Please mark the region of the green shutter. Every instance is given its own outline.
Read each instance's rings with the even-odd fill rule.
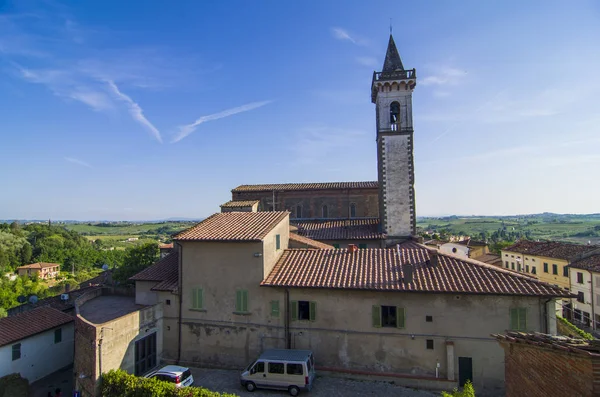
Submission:
[[[236,312],[241,312],[242,310],[242,292],[241,290],[237,290],[236,293],[236,308],[235,306]]]
[[[248,291],[246,290],[242,290],[242,311],[244,312],[248,312]]]
[[[373,305],[372,308],[372,323],[373,327],[381,327],[381,307],[378,305]]]
[[[518,326],[519,318],[518,309],[510,309],[510,329],[513,330],[518,330]]]
[[[290,306],[291,320],[293,321],[297,320],[298,306],[298,302],[296,301],[292,301],[290,302]]]
[[[522,331],[526,331],[527,327],[527,320],[526,322],[527,313],[526,308],[519,308],[518,311],[518,324],[519,328],[518,329]]]
[[[276,236],[276,250],[279,250],[280,248],[280,236],[278,233]]]
[[[192,288],[192,301],[191,306],[192,308],[196,308],[197,301],[197,297],[198,291],[195,287],[193,290]]]
[[[271,316],[274,317],[279,317],[279,301],[277,300],[275,301],[271,301]]]
[[[310,303],[309,321],[315,321],[316,319],[316,302],[312,301]]]
[[[398,307],[396,308],[397,322],[397,327],[400,328],[404,328],[405,326],[405,309],[402,307]]]
[[[197,309],[203,309],[203,289],[199,288],[197,290],[197,299],[196,301],[197,305]]]

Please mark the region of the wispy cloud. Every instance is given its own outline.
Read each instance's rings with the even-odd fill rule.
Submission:
[[[433,74],[427,76],[422,80],[420,84],[425,86],[432,85],[456,85],[462,82],[465,77],[466,77],[467,73],[466,71],[451,67],[443,67],[434,71]]]
[[[131,115],[133,119],[148,129],[151,134],[158,142],[162,143],[162,138],[160,133],[158,129],[144,116],[142,108],[134,101],[130,97],[119,90],[119,89],[113,81],[108,80],[107,82],[108,86],[115,96],[126,104]]]
[[[70,157],[65,157],[64,160],[81,166],[89,168],[93,168],[90,164],[82,160]]]
[[[197,120],[190,124],[184,125],[179,127],[179,130],[174,138],[173,137],[172,143],[178,142],[186,137],[196,130],[198,126],[206,122],[220,119],[224,118],[240,113],[248,111],[259,108],[272,102],[270,99],[266,101],[254,102],[237,107],[233,108],[209,115],[200,117]]]
[[[332,27],[330,30],[333,37],[338,40],[344,41],[348,41],[358,46],[366,46],[369,44],[368,40],[351,33],[347,30],[343,28],[339,27]]]

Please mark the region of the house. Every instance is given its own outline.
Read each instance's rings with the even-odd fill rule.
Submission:
[[[445,243],[440,246],[440,251],[444,253],[452,254],[460,256],[466,258],[475,258],[489,253],[489,249],[487,243],[483,242],[475,241],[471,239],[461,240],[462,241],[449,242]]]
[[[61,264],[51,263],[38,262],[32,264],[21,266],[16,269],[19,276],[25,276],[23,275],[32,276],[36,275],[42,279],[50,279],[55,278],[59,275],[60,269]]]
[[[580,259],[573,261],[569,266],[571,292],[577,296],[576,300],[572,298],[571,305],[573,309],[571,320],[575,323],[580,326],[591,328],[595,330],[600,329],[600,252],[592,251],[582,255]]]
[[[266,348],[288,348],[311,349],[319,359],[320,368],[340,372],[393,376],[408,384],[415,380],[448,389],[470,378],[481,391],[501,392],[503,385],[503,351],[489,335],[509,329],[556,333],[556,298],[571,296],[566,291],[523,275],[476,261],[443,254],[411,241],[394,248],[340,249],[290,248],[289,212],[219,212],[174,237],[174,252],[132,278],[136,283],[136,302],[144,304],[163,304],[163,360],[184,365],[242,368]]]
[[[0,318],[0,377],[14,373],[18,373],[30,382],[34,382],[72,364],[73,360],[74,317],[50,307],[44,306],[10,317]]]
[[[600,348],[597,343],[563,337],[531,333],[508,332],[494,335],[505,352],[506,397],[519,397],[523,396],[532,397],[565,396],[591,397],[600,395]]]
[[[489,253],[483,255],[474,257],[473,259],[492,265],[500,267],[502,267],[502,260],[500,255]]]
[[[259,205],[261,201],[257,199],[253,200],[244,200],[230,201],[221,205],[221,212],[257,212]]]
[[[167,244],[160,244],[159,247],[160,258],[162,258],[169,254],[172,251],[173,247],[173,243],[169,243]]]

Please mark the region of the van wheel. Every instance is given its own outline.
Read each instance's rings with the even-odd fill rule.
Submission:
[[[289,389],[288,389],[291,396],[298,396],[300,392],[299,388],[296,386],[290,386]]]
[[[245,386],[247,390],[247,391],[252,392],[256,390],[256,385],[252,382],[247,382]]]

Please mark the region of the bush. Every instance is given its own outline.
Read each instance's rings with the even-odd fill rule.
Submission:
[[[582,330],[573,324],[563,317],[557,316],[558,320],[562,322],[571,332],[578,335],[582,338],[588,340],[594,340],[595,338],[590,334]]]
[[[196,387],[189,387],[177,388],[171,383],[152,379],[137,377],[122,370],[112,370],[102,375],[101,392],[102,397],[140,397],[144,396],[163,397],[237,397],[231,394],[215,392],[204,388]]]
[[[0,397],[28,397],[29,393],[29,384],[27,379],[21,377],[20,374],[14,373],[0,378]]]
[[[442,397],[475,397],[475,391],[473,386],[471,382],[467,381],[463,387],[463,391],[459,391],[458,388],[454,388],[453,392],[451,394],[446,392],[442,392]]]

